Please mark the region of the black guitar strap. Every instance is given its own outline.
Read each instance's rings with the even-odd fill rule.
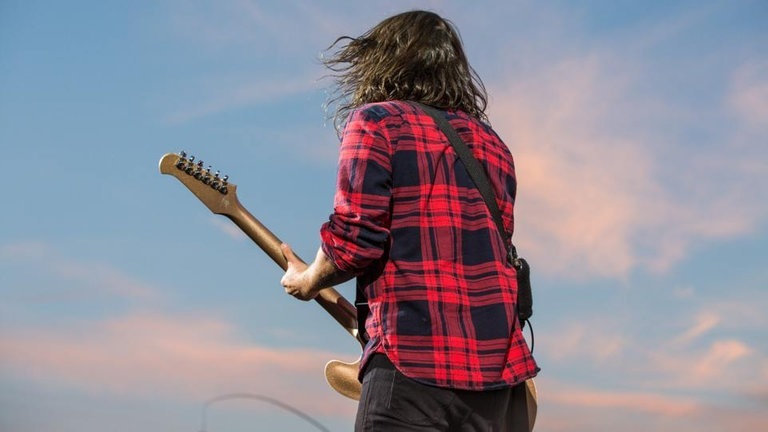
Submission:
[[[366,296],[362,290],[359,283],[356,283],[356,295],[354,304],[357,312],[357,319],[358,339],[367,343],[369,339],[365,326],[366,320],[370,311]]]
[[[532,292],[530,284],[530,268],[526,260],[518,256],[516,248],[509,238],[508,234],[504,227],[501,213],[495,198],[495,194],[485,171],[480,163],[474,156],[471,151],[445,117],[445,112],[428,105],[417,102],[412,102],[431,117],[449,140],[472,180],[481,194],[493,218],[499,232],[505,240],[505,245],[509,245],[507,252],[511,263],[516,267],[518,287],[517,313],[522,328],[532,315]]]

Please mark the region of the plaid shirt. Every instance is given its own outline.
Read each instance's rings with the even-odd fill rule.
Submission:
[[[517,286],[514,267],[508,263],[505,245],[482,198],[447,139],[429,116],[409,103],[394,101],[366,105],[351,113],[342,137],[334,212],[321,229],[322,249],[339,270],[357,275],[358,288],[365,293],[371,309],[365,327],[370,339],[363,352],[362,367],[374,352],[385,353],[403,374],[426,384],[457,389],[485,390],[511,386],[534,376],[538,369],[526,343],[516,316]],[[512,154],[490,127],[469,117],[464,113],[451,111],[447,118],[487,171],[506,227],[512,232],[516,182]]]

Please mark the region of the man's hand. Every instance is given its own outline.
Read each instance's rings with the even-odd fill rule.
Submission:
[[[313,274],[308,265],[302,262],[295,254],[289,245],[282,243],[281,249],[287,261],[287,267],[286,272],[281,279],[281,284],[285,289],[286,293],[300,300],[307,301],[316,297],[320,288],[317,284],[317,279]]]

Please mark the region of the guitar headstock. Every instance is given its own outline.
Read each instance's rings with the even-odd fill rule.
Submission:
[[[189,156],[183,151],[178,154],[174,153],[165,154],[160,160],[159,165],[160,172],[175,177],[183,184],[209,208],[214,214],[230,214],[239,204],[236,194],[236,185],[228,181],[228,176],[220,176],[218,171],[212,172],[210,166],[205,167],[202,160],[195,161],[195,156]]]

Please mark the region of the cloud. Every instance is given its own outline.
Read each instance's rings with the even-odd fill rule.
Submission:
[[[627,344],[631,343],[621,328],[614,323],[610,323],[611,319],[587,319],[579,322],[568,323],[565,328],[549,332],[546,336],[546,344],[542,345],[539,349],[543,351],[543,357],[550,361],[565,364],[572,364],[576,362],[593,366],[609,364],[622,358]]]
[[[294,405],[311,407],[314,413],[349,415],[355,404],[336,394],[324,384],[323,371],[324,363],[337,356],[333,353],[299,348],[274,348],[255,346],[244,341],[229,324],[212,318],[137,313],[117,317],[100,322],[56,328],[28,329],[0,335],[0,350],[3,354],[0,373],[43,383],[108,395],[195,401],[205,400],[215,395],[236,392],[252,392],[283,400],[291,400]]]
[[[701,380],[714,379],[718,376],[722,375],[722,370],[730,367],[734,362],[745,357],[754,351],[743,342],[738,340],[718,340],[713,343],[705,354],[692,364],[692,375],[697,380]]]
[[[88,298],[92,300],[107,297],[146,302],[158,300],[161,296],[156,288],[146,282],[141,281],[108,263],[89,260],[85,261],[68,258],[63,253],[46,242],[36,241],[24,241],[15,243],[0,245],[0,257],[7,263],[15,263],[17,271],[24,266],[31,266],[30,270],[36,276],[45,276],[57,280],[56,284],[40,288],[24,294],[33,296],[36,301],[46,301]]]
[[[646,216],[650,197],[663,200],[664,192],[651,174],[654,168],[652,156],[640,141],[641,137],[612,132],[612,125],[621,119],[616,118],[618,100],[623,98],[626,84],[609,73],[605,60],[597,56],[566,59],[548,69],[520,80],[497,85],[493,114],[501,134],[505,137],[515,156],[520,187],[518,202],[518,233],[524,245],[522,249],[545,259],[550,271],[578,275],[622,276],[636,265],[637,253],[633,244],[633,237]],[[660,216],[653,216],[648,223],[657,224]]]
[[[8,244],[0,245],[0,258],[4,260],[38,259],[50,253],[52,248],[46,243],[38,241],[26,241],[24,242],[20,242]]]
[[[674,339],[673,339],[671,343],[676,346],[685,345],[713,329],[721,323],[721,318],[719,315],[712,312],[704,312],[697,317],[693,326]]]
[[[572,278],[602,277],[623,278],[637,268],[662,273],[687,256],[692,248],[703,242],[742,236],[756,229],[768,211],[768,186],[757,186],[768,172],[764,146],[730,133],[727,119],[721,118],[722,126],[702,125],[684,112],[684,101],[644,90],[646,78],[640,72],[644,66],[639,59],[618,58],[615,52],[597,50],[576,55],[564,55],[550,62],[509,74],[505,80],[488,84],[493,96],[491,119],[515,155],[519,184],[517,208],[517,234],[521,248],[537,262],[546,262],[548,272]],[[749,66],[736,69],[731,103],[747,125],[764,123],[766,108],[760,97],[767,86],[760,67]],[[723,136],[723,140],[697,144],[692,138],[697,127],[712,129],[712,136]],[[720,108],[712,106],[710,115],[719,116]]]
[[[247,235],[235,224],[227,218],[223,218],[220,216],[216,215],[209,219],[211,224],[217,229],[225,234],[229,237],[235,240],[240,241],[249,239]]]
[[[768,381],[764,378],[751,373],[765,356],[742,340],[731,338],[719,338],[708,343],[702,348],[678,349],[662,346],[652,352],[647,352],[647,362],[644,368],[649,377],[646,383],[664,388],[684,389],[706,391],[713,394],[722,391],[738,394],[749,390],[756,385],[768,385]]]
[[[304,52],[308,46],[315,46],[320,50],[331,42],[339,28],[349,28],[348,24],[337,12],[310,1],[303,1],[288,3],[267,3],[248,0],[221,0],[214,3],[195,3],[181,2],[176,5],[173,18],[173,26],[177,33],[185,38],[200,43],[202,48],[214,51],[246,48],[252,56],[279,62],[297,51]]]
[[[760,408],[743,406],[733,403],[717,405],[701,401],[689,396],[677,395],[668,395],[660,392],[607,390],[599,390],[594,387],[572,386],[565,383],[542,379],[537,382],[539,393],[539,413],[536,425],[537,429],[557,432],[562,431],[619,430],[629,432],[653,430],[666,431],[670,430],[681,431],[713,432],[725,430],[742,430],[749,431],[764,430],[768,425],[768,415]]]
[[[599,390],[579,388],[570,388],[566,385],[560,384],[555,391],[546,394],[548,403],[552,403],[580,407],[596,409],[618,409],[656,415],[673,416],[679,416],[688,415],[696,411],[700,404],[694,400],[646,392],[626,392]]]
[[[653,330],[637,324],[638,318],[607,313],[597,317],[583,317],[576,321],[569,320],[544,331],[542,342],[537,343],[537,355],[548,376],[570,377],[573,370],[578,372],[571,380],[585,383],[592,377],[600,381],[591,388],[596,391],[604,391],[606,382],[617,388],[630,388],[643,394],[656,394],[661,396],[686,395],[686,401],[700,403],[707,401],[728,399],[746,401],[763,389],[768,388],[767,357],[762,341],[750,336],[762,328],[759,321],[742,320],[730,306],[727,313],[715,308],[720,302],[714,301],[701,305],[701,311],[690,316],[680,310],[676,319],[670,321],[671,327],[662,324]],[[551,392],[569,388],[570,383],[559,383]]]
[[[688,324],[678,333],[650,344],[644,344],[637,340],[627,341],[627,345],[640,347],[627,354],[626,358],[632,358],[633,376],[629,379],[644,387],[662,390],[694,391],[703,397],[728,394],[737,399],[768,386],[768,375],[756,373],[768,358],[759,341],[747,336],[757,328],[754,322],[742,322],[740,318],[716,309],[713,304],[702,305],[702,311],[689,319]]]
[[[758,129],[764,132],[768,130],[768,61],[751,61],[739,66],[733,74],[728,102],[736,114],[748,127]]]
[[[650,332],[635,319],[608,314],[603,317],[565,324],[563,328],[548,331],[538,349],[544,372],[537,381],[540,399],[538,429],[552,431],[620,430],[630,432],[649,430],[669,430],[711,432],[723,430],[762,430],[768,427],[768,413],[763,409],[768,384],[768,360],[759,336],[749,339],[749,335],[759,335],[765,318],[759,318],[751,310],[761,310],[761,297],[756,297],[754,304],[743,303],[741,308],[736,307],[736,300],[729,300],[726,309],[720,309],[721,299],[703,303],[699,312],[687,317],[685,311],[679,311],[675,322],[682,323],[677,330],[662,327]],[[746,320],[738,311],[745,312]]]
[[[220,113],[225,111],[279,100],[294,95],[310,91],[318,88],[317,77],[306,75],[292,77],[274,77],[270,80],[266,80],[258,82],[249,82],[233,85],[227,82],[214,85],[212,90],[206,95],[201,95],[199,90],[195,101],[188,104],[185,108],[178,110],[167,116],[166,120],[171,123],[182,123],[203,117]]]
[[[78,302],[78,307],[85,302],[98,302],[98,313],[66,317],[46,316],[43,320],[29,321],[30,316],[19,312],[17,302],[7,302],[3,307],[10,311],[0,327],[0,378],[39,384],[49,391],[58,390],[84,392],[117,400],[136,399],[199,403],[217,395],[238,392],[260,394],[303,407],[311,407],[313,413],[349,418],[354,413],[355,403],[332,391],[325,383],[323,369],[328,359],[339,358],[350,361],[355,359],[327,351],[288,347],[269,347],[256,345],[227,321],[207,316],[178,314],[163,306],[158,289],[106,264],[63,257],[57,249],[44,242],[29,241],[0,245],[0,258],[15,271],[36,271],[54,282],[38,283],[30,279],[38,274],[15,279],[35,288],[21,290],[14,286],[7,287],[14,296],[23,297],[22,307],[41,302]],[[115,313],[108,305],[115,299],[123,301],[126,312]]]
[[[176,97],[173,103],[178,105],[180,99],[185,106],[164,116],[166,122],[175,124],[183,123],[232,110],[268,103],[274,103],[289,97],[317,90],[322,71],[318,61],[319,52],[332,41],[336,25],[342,18],[311,2],[272,5],[248,0],[225,0],[213,3],[176,2],[173,6],[171,26],[178,37],[210,64],[189,72],[182,81],[184,94]],[[220,68],[216,66],[223,56],[230,64]],[[230,56],[239,58],[237,66],[232,69]]]

